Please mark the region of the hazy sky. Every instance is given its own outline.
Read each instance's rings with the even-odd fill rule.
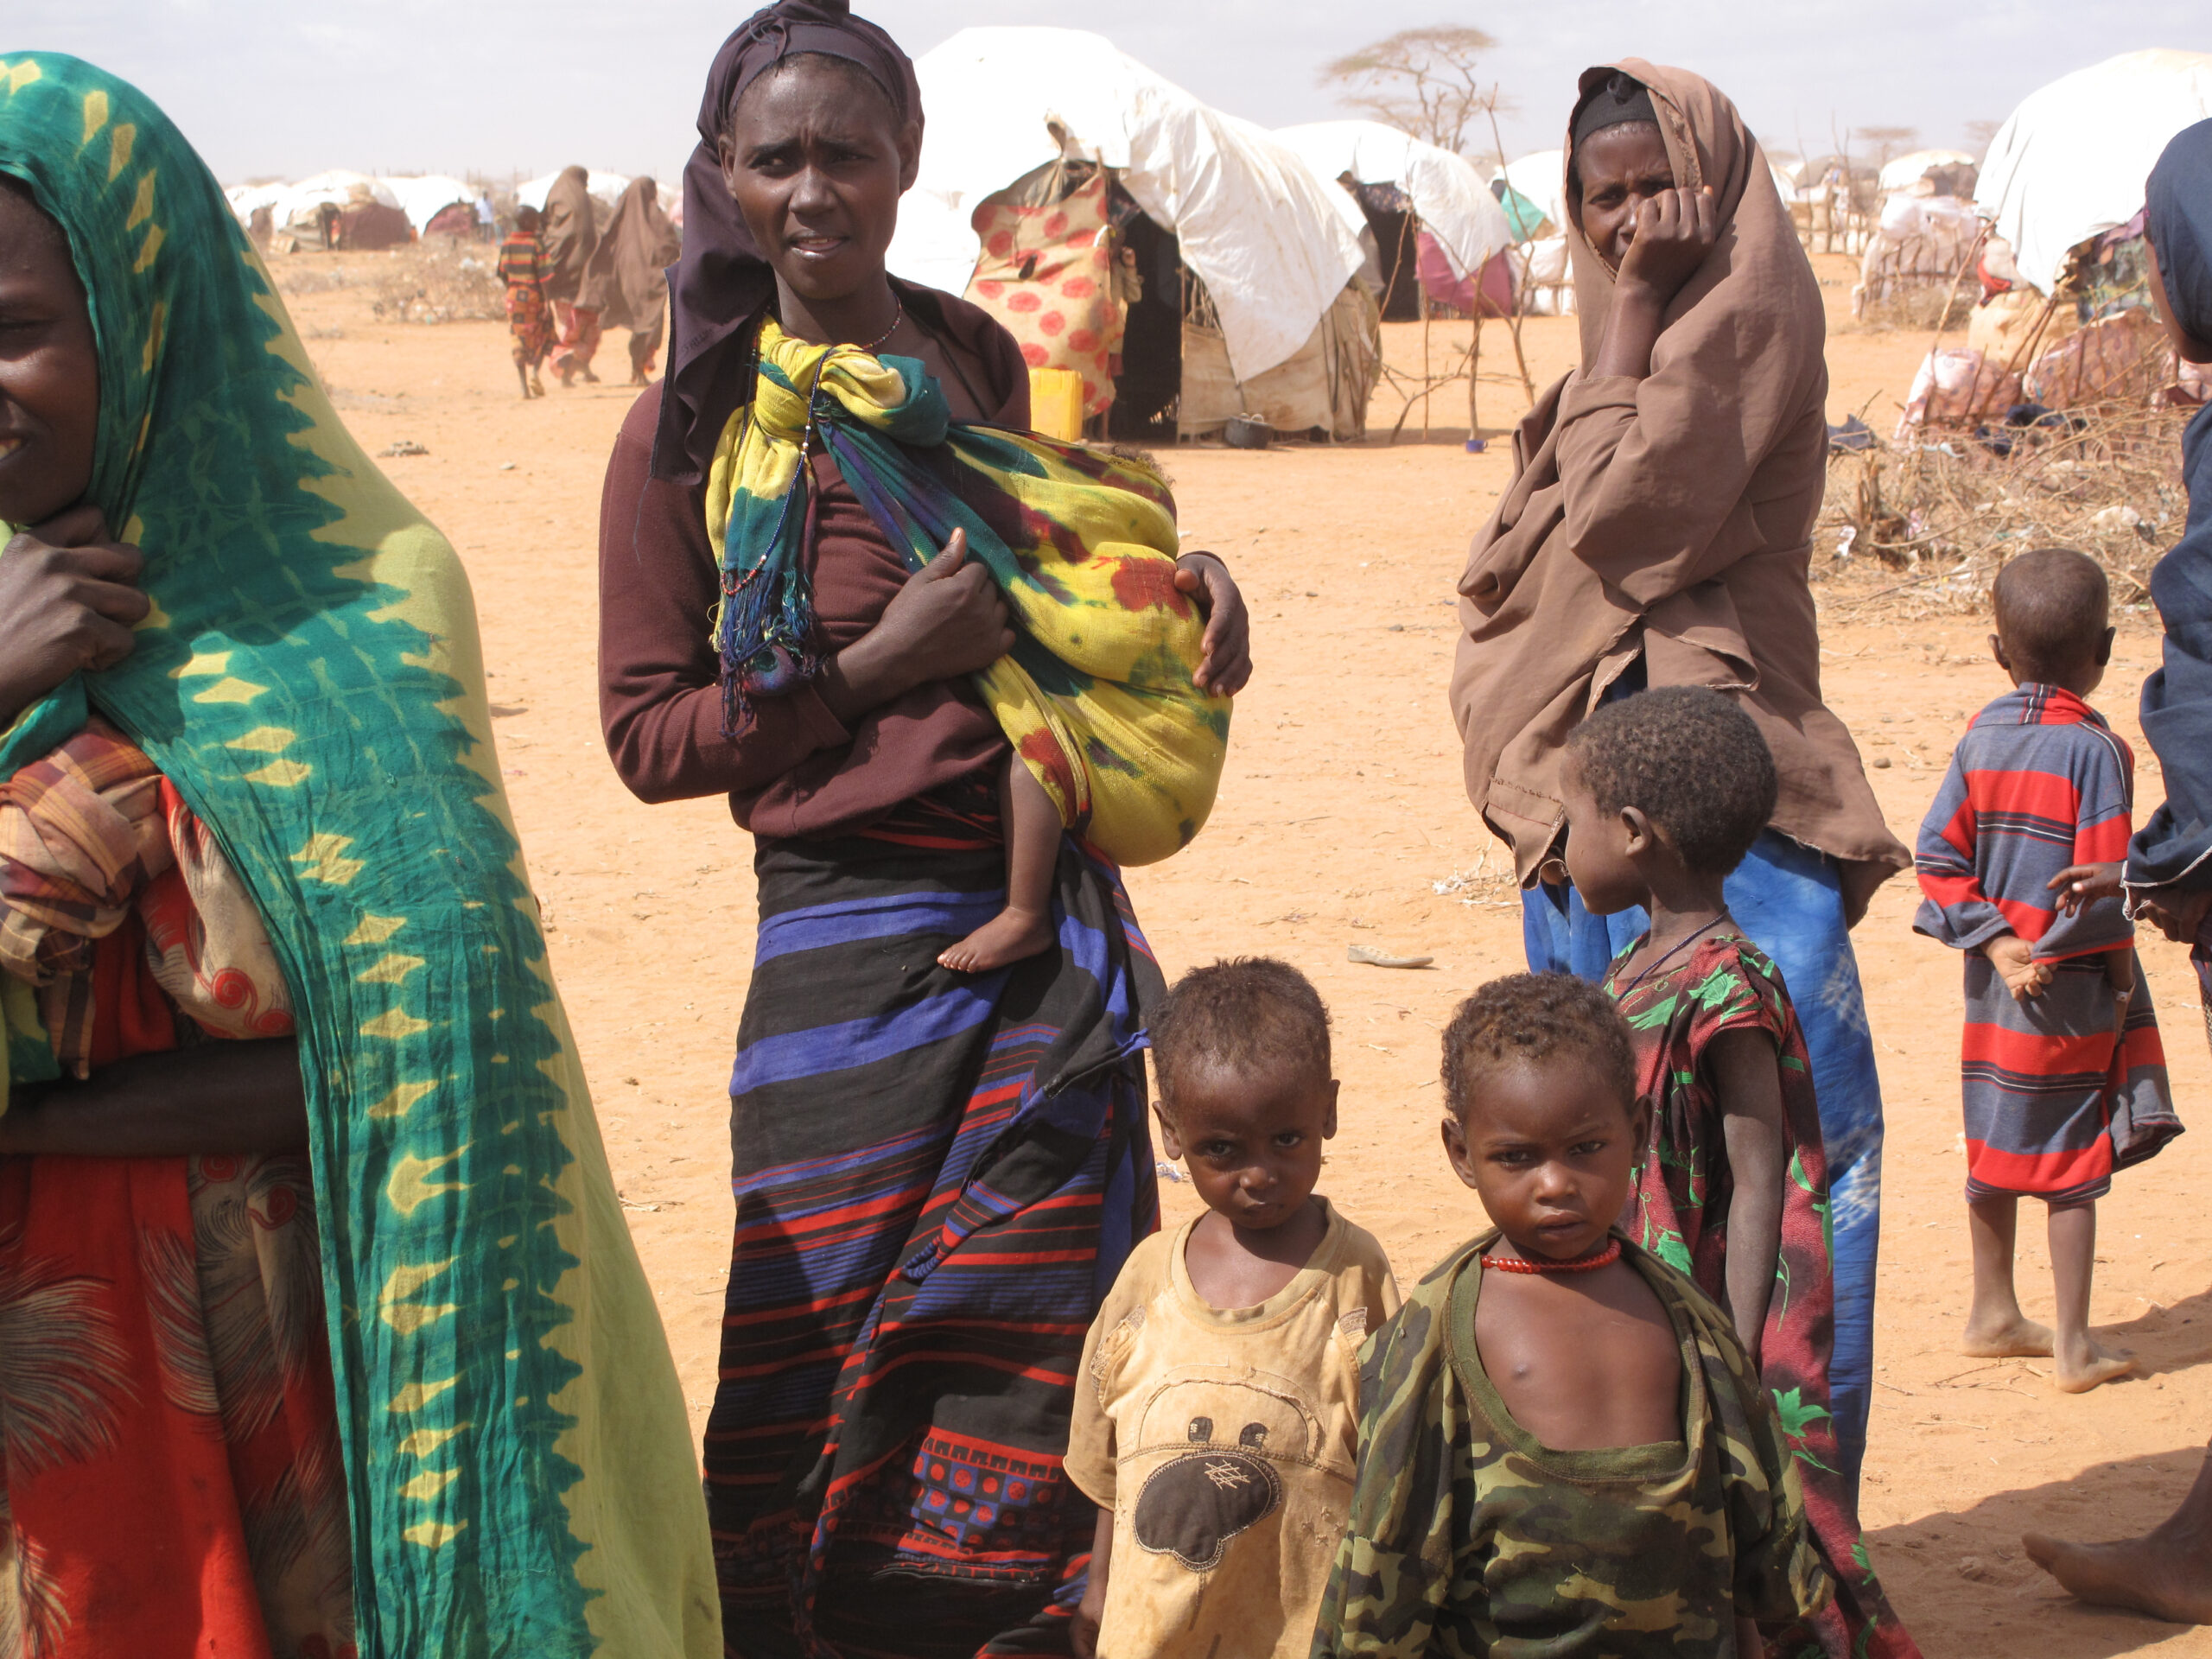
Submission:
[[[2035,86],[2106,55],[2151,45],[2212,50],[2212,4],[2204,0],[1540,0],[1512,9],[1389,0],[1136,0],[1077,6],[1062,0],[860,0],[859,10],[887,26],[916,55],[966,24],[1031,22],[1090,28],[1213,105],[1272,127],[1342,112],[1315,73],[1327,60],[1404,26],[1474,22],[1499,41],[1488,67],[1515,107],[1504,133],[1511,154],[1557,143],[1577,72],[1592,62],[1630,54],[1696,68],[1732,95],[1770,148],[1827,149],[1830,126],[1914,125],[1926,144],[1958,143],[1966,121],[2001,118]],[[75,52],[133,80],[165,106],[226,182],[343,166],[369,170],[537,174],[575,160],[624,172],[676,172],[690,149],[700,86],[715,48],[749,8],[687,0],[4,0],[0,51],[34,48]]]

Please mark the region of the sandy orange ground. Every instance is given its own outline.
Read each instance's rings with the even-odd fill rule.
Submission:
[[[1130,874],[1135,906],[1168,972],[1240,951],[1281,954],[1313,976],[1333,1007],[1344,1105],[1324,1187],[1384,1243],[1406,1281],[1483,1222],[1437,1150],[1436,1037],[1453,1002],[1486,978],[1522,967],[1517,901],[1465,799],[1444,690],[1455,635],[1451,599],[1468,537],[1509,476],[1505,444],[1468,456],[1463,424],[1423,445],[1168,454],[1190,541],[1223,552],[1251,596],[1258,674],[1240,702],[1221,803],[1204,836],[1175,862]],[[725,1087],[755,921],[748,844],[718,799],[646,809],[615,780],[601,745],[594,690],[596,524],[602,463],[631,392],[612,384],[520,402],[500,325],[384,325],[356,288],[296,299],[293,308],[342,411],[371,451],[410,438],[430,453],[384,463],[461,549],[480,604],[501,757],[620,1183],[672,1339],[696,1423],[709,1408],[729,1226]],[[1916,895],[1907,880],[1883,888],[1857,936],[1891,1123],[1874,1414],[1864,1505],[1872,1559],[1931,1656],[2212,1653],[2212,1635],[2080,1608],[2024,1559],[2023,1529],[2096,1538],[2141,1531],[2170,1510],[2197,1466],[2212,1420],[2212,1119],[2193,976],[2179,947],[2145,943],[2182,1111],[2200,1126],[2103,1205],[2094,1319],[2144,1357],[2145,1376],[2073,1399],[2053,1390],[2042,1362],[1974,1363],[1955,1351],[1968,1286],[1955,1070],[1961,991],[1957,961],[1909,930]],[[1967,715],[2002,689],[1977,619],[1859,623],[1831,605],[1823,648],[1829,700],[1858,734],[1892,829],[1910,842]],[[1886,429],[1926,340],[1916,335],[1840,332],[1831,341],[1832,418],[1860,407]],[[2158,645],[2139,622],[2126,632],[2100,704],[2133,742],[2135,697]],[[1576,354],[1571,321],[1531,320],[1525,343],[1540,386]],[[2048,1318],[2048,1260],[2034,1224],[2023,1224],[2023,1297]],[[1433,970],[1391,972],[1346,963],[1352,943],[1434,954]],[[1518,387],[1484,383],[1486,423],[1518,415]],[[1391,361],[1418,365],[1419,325],[1389,328]],[[1840,314],[1848,264],[1821,261],[1832,315]],[[1485,366],[1510,367],[1503,331],[1485,329]],[[1463,388],[1440,396],[1436,418],[1465,417]],[[1171,1219],[1192,1210],[1188,1186],[1164,1185]],[[2139,744],[2145,804],[2159,798],[2154,765]],[[618,377],[627,363],[612,340],[601,366]],[[1398,404],[1382,392],[1376,409],[1385,430]]]

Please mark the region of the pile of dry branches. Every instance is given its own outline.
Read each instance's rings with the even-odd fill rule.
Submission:
[[[1815,572],[1834,577],[1874,566],[1885,579],[1853,582],[1830,602],[1855,607],[1885,599],[1914,613],[1971,611],[1986,605],[1989,585],[2007,558],[2033,547],[2074,546],[2098,559],[2111,577],[2116,605],[2145,602],[2151,566],[2181,532],[2188,505],[2179,466],[2181,435],[2193,409],[2113,405],[2068,412],[2049,424],[2013,429],[1916,428],[1901,447],[1833,454],[1815,543]]]

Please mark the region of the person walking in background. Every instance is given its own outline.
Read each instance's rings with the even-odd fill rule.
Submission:
[[[488,244],[498,240],[498,215],[488,189],[480,192],[474,206],[479,241]]]
[[[1911,861],[1884,822],[1848,731],[1822,703],[1808,541],[1826,486],[1824,312],[1817,283],[1757,142],[1728,99],[1694,73],[1630,60],[1585,72],[1568,130],[1565,187],[1584,365],[1543,393],[1516,436],[1516,477],[1474,545],[1459,589],[1463,631],[1452,689],[1471,799],[1516,857],[1529,966],[1596,978],[1647,926],[1640,908],[1591,917],[1561,864],[1564,744],[1571,729],[1599,703],[1653,685],[1708,684],[1738,702],[1766,736],[1780,782],[1773,817],[1725,887],[1729,912],[1789,984],[1810,1052],[1831,1185],[1837,1325],[1830,1373],[1842,1471],[1855,1498],[1871,1396],[1873,1297],[1879,1225],[1882,1107],[1870,1031],[1849,935],[1877,886]]]
[[[630,181],[588,265],[577,308],[593,313],[600,331],[618,327],[630,330],[628,346],[632,386],[644,387],[664,339],[668,289],[666,270],[681,254],[681,235],[660,206],[656,181],[644,175]]]
[[[579,164],[564,168],[548,192],[542,217],[544,293],[552,308],[556,336],[553,367],[564,387],[571,385],[579,373],[589,383],[598,380],[589,367],[601,334],[599,316],[581,297],[587,273],[599,242],[594,204],[588,190],[588,171]]]
[[[505,305],[513,343],[512,353],[524,399],[545,395],[539,369],[552,346],[552,316],[545,289],[545,260],[539,235],[540,216],[537,211],[525,206],[518,212],[516,227],[501,246],[496,272],[505,286]]]
[[[2141,696],[2141,725],[2163,772],[2166,798],[2130,842],[2123,877],[2132,913],[2153,923],[2171,940],[2190,945],[2212,1033],[2212,404],[2192,419],[2183,438],[2182,467],[2190,502],[2183,534],[2152,570],[2151,593],[2164,630],[2162,667],[2145,680]],[[2212,1624],[2212,1452],[2177,1510],[2145,1536],[2088,1545],[2031,1534],[2022,1541],[2030,1556],[2083,1601],[2130,1608],[2177,1623]],[[2212,364],[2212,119],[2187,127],[2170,142],[2147,180],[2145,238],[2152,296],[2176,355],[2195,364]]]

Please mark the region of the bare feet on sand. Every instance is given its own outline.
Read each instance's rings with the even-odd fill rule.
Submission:
[[[1963,1356],[1990,1358],[2049,1357],[2053,1354],[2053,1332],[2050,1327],[2017,1314],[2003,1323],[1982,1328],[1970,1319],[1961,1350]]]
[[[1039,912],[1008,907],[957,944],[942,952],[938,959],[942,966],[956,971],[972,973],[988,971],[1043,952],[1053,942],[1049,917]]]
[[[2065,1344],[2055,1356],[2054,1379],[2061,1391],[2078,1394],[2135,1372],[2137,1362],[2130,1351],[2109,1348],[2084,1334],[2077,1344]]]
[[[2080,1600],[2095,1605],[2126,1608],[2177,1624],[2212,1624],[2212,1541],[2170,1522],[2144,1538],[2099,1544],[2074,1543],[2034,1534],[2024,1535],[2023,1545],[2030,1557]]]

